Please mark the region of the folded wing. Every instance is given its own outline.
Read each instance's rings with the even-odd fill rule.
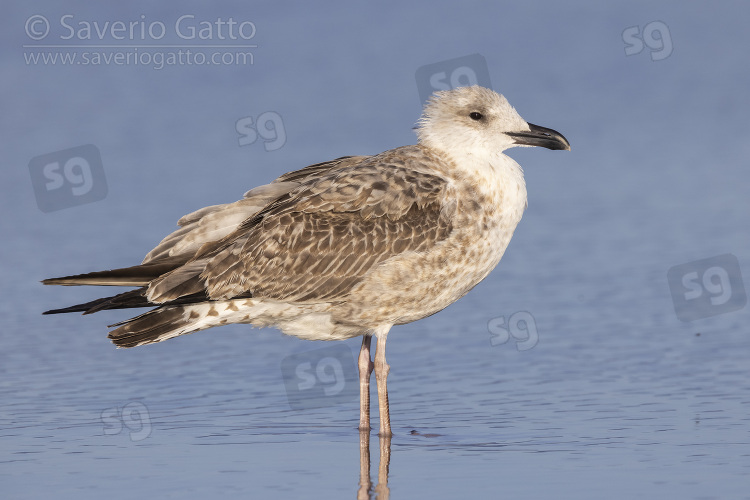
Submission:
[[[390,161],[386,154],[368,158],[353,167],[331,169],[307,180],[242,223],[236,230],[217,242],[205,244],[191,261],[152,282],[146,295],[155,303],[172,301],[180,297],[204,291],[211,300],[222,300],[240,296],[248,296],[295,302],[319,302],[340,299],[379,264],[404,252],[425,250],[446,238],[451,229],[451,215],[444,207],[449,188],[446,179],[418,170],[419,150],[415,147],[414,165]]]

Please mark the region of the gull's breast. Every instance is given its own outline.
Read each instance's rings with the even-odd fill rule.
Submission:
[[[357,321],[363,324],[400,324],[412,322],[438,312],[463,296],[487,276],[501,259],[526,206],[526,192],[522,176],[519,181],[512,177],[501,183],[483,179],[478,182],[462,182],[455,186],[455,208],[449,237],[431,248],[418,252],[407,252],[384,263],[376,269],[350,294],[346,303],[335,307],[334,315],[343,321]]]

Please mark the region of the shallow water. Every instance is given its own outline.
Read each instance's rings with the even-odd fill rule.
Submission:
[[[605,328],[579,321],[568,332],[553,326],[576,321],[577,313],[537,317],[540,341],[532,350],[518,351],[511,343],[494,346],[471,295],[442,315],[394,330],[389,343],[391,411],[394,428],[387,474],[378,476],[380,445],[374,432],[371,443],[373,484],[386,481],[396,498],[433,497],[445,498],[467,492],[489,496],[496,492],[542,496],[575,495],[585,497],[649,495],[689,498],[741,498],[747,494],[750,385],[746,376],[745,337],[730,325],[700,335],[684,328],[641,329]],[[35,320],[26,337],[3,343],[11,354],[5,357],[3,397],[3,490],[13,498],[34,498],[52,490],[64,497],[106,492],[108,497],[161,494],[193,498],[216,493],[285,498],[307,492],[315,498],[356,496],[360,478],[357,396],[330,406],[317,400],[314,408],[290,409],[281,368],[282,357],[309,352],[312,364],[323,359],[316,351],[331,345],[350,347],[352,369],[358,343],[307,343],[272,332],[230,326],[142,349],[111,350],[94,318],[55,318],[52,330]],[[485,292],[501,294],[499,279],[483,285]]]
[[[750,43],[739,7],[712,7],[711,15],[673,3],[614,4],[605,12],[574,4],[496,10],[478,19],[471,9],[456,6],[404,7],[404,15],[345,7],[335,15],[300,5],[294,9],[254,6],[190,7],[197,18],[252,18],[258,25],[257,63],[252,68],[34,67],[22,63],[23,21],[39,12],[53,19],[63,14],[55,3],[34,2],[0,20],[7,50],[0,54],[4,107],[0,207],[3,239],[0,255],[5,291],[0,307],[0,493],[3,498],[277,498],[493,498],[750,498],[750,380],[747,369],[750,309],[740,300],[750,268],[750,144],[741,137],[750,108],[746,90],[749,72],[737,49]],[[389,385],[393,436],[390,441],[359,434],[355,359],[360,342],[306,342],[268,330],[230,325],[143,348],[116,351],[106,339],[106,325],[125,319],[128,312],[105,312],[90,316],[40,316],[41,311],[92,299],[109,291],[40,286],[42,278],[133,264],[166,234],[181,215],[210,204],[234,201],[246,190],[291,169],[345,154],[368,154],[415,141],[410,129],[421,109],[413,74],[422,66],[478,51],[486,58],[494,84],[529,121],[561,130],[574,146],[571,153],[530,150],[511,151],[526,171],[530,205],[498,269],[462,300],[433,317],[393,329],[388,339]],[[108,188],[105,199],[44,213],[40,210],[28,173],[32,158],[92,142],[100,150]],[[663,60],[624,54],[623,29],[660,19],[668,26],[675,53]],[[271,152],[259,143],[238,147],[237,120],[277,111],[286,129],[286,145]],[[74,9],[75,20],[174,19],[188,11],[163,10],[137,3],[108,10]],[[680,283],[698,287],[702,296],[688,300]]]

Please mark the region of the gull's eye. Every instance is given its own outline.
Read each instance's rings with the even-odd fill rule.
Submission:
[[[470,116],[471,119],[477,121],[482,119],[483,117],[483,115],[481,113],[477,112],[471,112],[469,116]]]

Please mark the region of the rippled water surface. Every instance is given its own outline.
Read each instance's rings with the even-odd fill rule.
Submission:
[[[396,498],[447,497],[463,494],[524,494],[628,497],[659,492],[684,498],[740,498],[747,494],[750,386],[747,378],[746,331],[730,324],[702,334],[679,326],[649,328],[623,320],[618,327],[583,304],[566,311],[549,309],[537,318],[540,341],[532,350],[519,351],[509,344],[491,346],[476,292],[439,316],[393,331],[389,344],[391,411],[394,426],[387,483]],[[231,326],[143,349],[115,350],[108,345],[94,317],[33,320],[23,335],[5,339],[3,427],[3,490],[13,498],[35,498],[51,490],[67,497],[106,492],[108,499],[158,494],[195,498],[215,493],[287,498],[309,492],[312,497],[353,497],[360,481],[357,399],[326,407],[290,410],[280,365],[281,357],[321,347],[269,332]],[[377,484],[380,449],[376,435],[371,437],[373,483]],[[502,295],[506,283],[494,279],[482,289],[489,295]],[[348,343],[352,366],[358,343]]]

